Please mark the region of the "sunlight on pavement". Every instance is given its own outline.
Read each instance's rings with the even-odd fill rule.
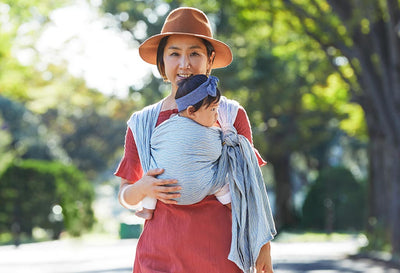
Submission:
[[[68,272],[72,273],[85,272],[112,272],[117,269],[120,272],[131,272],[133,260],[135,255],[135,249],[137,240],[133,239],[127,240],[116,240],[97,243],[92,243],[66,240],[42,243],[28,244],[24,244],[17,248],[10,246],[0,247],[0,272],[5,273],[16,273],[29,271],[31,273],[55,273]]]
[[[354,238],[349,240],[339,241],[313,242],[297,242],[286,243],[278,242],[272,243],[271,249],[275,273],[341,273],[345,272],[352,273],[400,273],[400,270],[387,267],[385,264],[376,262],[368,259],[349,259],[349,255],[357,254],[360,247],[365,245],[365,242],[359,238]]]
[[[0,246],[0,273],[24,273],[28,271],[32,273],[110,273],[114,272],[123,273],[132,273],[132,265],[134,261],[137,239],[95,238],[82,240],[63,239],[59,241],[25,244],[17,248],[13,246]],[[360,243],[357,239],[335,242],[294,242],[290,243],[272,242],[272,253],[275,273],[341,273],[345,272],[352,273],[400,273],[399,269],[393,269],[381,263],[366,259],[350,259],[347,255],[356,254]]]

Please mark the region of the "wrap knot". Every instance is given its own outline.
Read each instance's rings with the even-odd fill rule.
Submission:
[[[209,76],[209,79],[204,83],[207,91],[207,94],[213,97],[215,97],[217,93],[216,91],[217,89],[218,78],[214,76]]]
[[[224,144],[230,146],[235,146],[239,145],[239,138],[236,130],[234,127],[230,127],[223,131],[222,138]]]

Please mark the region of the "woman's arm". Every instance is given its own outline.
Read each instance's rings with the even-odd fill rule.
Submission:
[[[121,177],[120,189],[118,197],[121,205],[129,209],[131,209],[141,201],[146,196],[153,197],[165,203],[173,204],[175,201],[170,199],[179,197],[179,194],[169,194],[172,192],[176,192],[180,190],[180,187],[167,187],[164,185],[176,184],[177,180],[170,180],[158,179],[155,177],[165,171],[161,169],[151,170],[144,175],[141,166],[137,148],[132,132],[128,126],[126,133],[124,151],[124,156],[119,165],[114,175]]]
[[[271,256],[271,249],[270,242],[267,242],[261,249],[259,255],[256,261],[256,272],[259,273],[272,273],[273,271]]]
[[[173,199],[180,197],[180,193],[175,193],[182,189],[180,186],[169,186],[177,183],[177,180],[171,179],[157,179],[156,176],[163,173],[165,171],[162,169],[153,169],[155,170],[150,170],[140,179],[134,183],[122,178],[120,186],[119,195],[119,200],[121,204],[125,207],[129,206],[133,206],[137,204],[146,196],[150,197],[155,198],[165,203],[170,204],[174,204],[178,203]]]
[[[252,145],[253,145],[252,132],[250,122],[246,112],[244,108],[243,107],[239,107],[235,122],[234,121],[234,126],[238,133],[238,134],[242,135],[247,138]],[[258,162],[260,166],[263,166],[267,164],[267,162],[263,160],[257,149],[253,147],[253,149],[257,158]]]

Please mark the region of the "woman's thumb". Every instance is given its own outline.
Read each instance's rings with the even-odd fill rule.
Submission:
[[[158,175],[163,173],[164,171],[164,169],[160,168],[156,168],[158,169],[153,169],[148,171],[146,174],[148,176],[152,176],[154,177]]]

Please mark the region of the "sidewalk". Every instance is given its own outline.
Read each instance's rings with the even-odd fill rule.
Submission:
[[[117,272],[124,273],[132,272],[132,267],[137,241],[136,239],[122,240],[112,240],[108,239],[104,241],[88,242],[84,242],[73,240],[66,240],[20,245],[17,249],[13,246],[6,246],[0,247],[0,273],[76,273]]]
[[[123,240],[111,239],[86,241],[66,240],[20,245],[17,249],[13,246],[6,246],[0,247],[0,273],[6,273],[94,273],[132,273],[132,267],[137,239],[127,239]],[[351,259],[347,257],[357,253],[359,242],[355,240],[348,240],[340,242],[288,243],[272,242],[272,255],[275,273],[341,273],[345,272],[354,273],[400,273],[399,269],[392,268],[386,264],[369,259]]]
[[[275,273],[303,273],[307,272],[312,273],[341,273],[345,272],[350,273],[400,273],[400,269],[396,268],[385,262],[371,259],[364,257],[355,259],[350,257],[356,257],[360,243],[355,240],[338,242],[322,242],[312,243],[308,242],[300,243],[279,243],[273,244],[272,253]]]

